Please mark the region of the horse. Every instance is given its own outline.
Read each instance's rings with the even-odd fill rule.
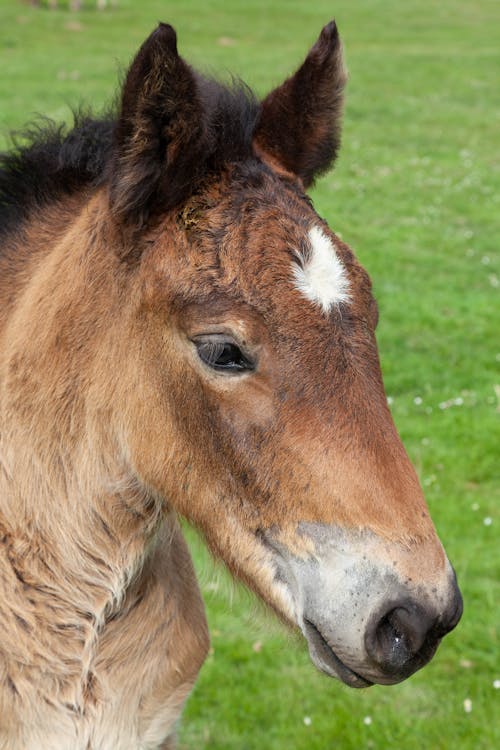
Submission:
[[[306,191],[334,162],[339,146],[346,71],[337,26],[328,23],[296,72],[260,101],[241,81],[225,85],[194,70],[178,53],[175,29],[162,22],[142,45],[127,71],[116,112],[96,120],[87,113],[76,114],[73,128],[38,126],[1,158],[0,185],[0,747],[5,750],[164,750],[175,746],[176,723],[210,646],[204,607],[179,519],[183,517],[200,530],[210,550],[288,625],[303,634],[314,666],[354,688],[398,683],[426,664],[462,614],[462,601],[456,578],[430,518],[419,482],[393,423],[384,392],[375,337],[378,314],[369,277],[352,252],[315,211]]]

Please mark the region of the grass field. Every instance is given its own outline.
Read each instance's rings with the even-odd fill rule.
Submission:
[[[500,6],[497,0],[376,0],[254,1],[215,0],[174,2],[120,0],[118,8],[97,14],[93,0],[78,14],[40,9],[12,0],[0,0],[0,139],[38,111],[56,119],[69,119],[70,108],[83,100],[98,109],[112,98],[118,74],[158,19],[172,22],[178,30],[180,53],[205,70],[235,72],[263,94],[297,66],[324,23],[335,15],[344,41],[350,73],[342,154],[334,171],[319,182],[313,194],[317,209],[355,250],[371,274],[381,310],[378,338],[386,385],[396,423],[420,475],[437,529],[457,570],[465,601],[465,615],[458,629],[444,641],[432,664],[402,685],[354,692],[314,671],[303,643],[281,629],[247,594],[229,583],[226,573],[213,564],[193,533],[189,533],[207,605],[214,645],[185,711],[179,745],[184,750],[393,750],[491,750],[500,747],[500,706],[498,637],[500,560],[499,525],[500,276],[499,263],[500,219]]]

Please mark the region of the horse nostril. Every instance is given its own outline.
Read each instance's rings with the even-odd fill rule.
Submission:
[[[406,601],[397,606],[393,606],[380,617],[375,618],[373,625],[367,631],[365,641],[367,652],[377,665],[386,673],[390,674],[402,672],[418,653],[422,651],[428,636],[434,625],[434,620],[421,607],[410,601]]]
[[[454,579],[448,597],[446,607],[439,615],[433,608],[429,608],[409,598],[393,601],[374,614],[368,625],[365,636],[365,645],[367,653],[377,667],[386,675],[395,676],[399,679],[405,678],[424,665],[431,659],[442,637],[452,630],[457,624],[462,614],[463,608],[462,596]]]

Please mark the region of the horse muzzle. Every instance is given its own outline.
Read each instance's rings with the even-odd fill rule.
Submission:
[[[329,538],[323,527],[314,553],[301,557],[288,553],[282,546],[274,544],[280,580],[287,582],[295,605],[297,623],[306,639],[312,661],[322,671],[339,679],[351,687],[366,687],[375,683],[389,685],[402,681],[429,662],[434,655],[442,638],[458,624],[463,610],[463,603],[454,572],[445,555],[431,555],[425,545],[413,550],[382,542],[368,535],[350,537],[349,532],[337,531]],[[441,563],[425,567],[422,561],[430,559]]]
[[[307,640],[312,661],[321,671],[338,678],[346,684],[356,688],[367,687],[375,683],[388,685],[400,682],[427,664],[433,657],[443,637],[458,625],[463,609],[463,601],[458,587],[455,582],[448,609],[438,616],[431,610],[408,598],[386,603],[370,617],[364,635],[365,653],[360,656],[353,651],[347,652],[344,642],[338,643],[338,635],[332,632],[325,622],[319,626],[307,616],[303,617],[302,630]]]

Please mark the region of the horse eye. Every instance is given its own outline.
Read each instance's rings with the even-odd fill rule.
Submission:
[[[198,355],[204,364],[217,371],[227,373],[240,373],[255,370],[255,364],[249,356],[243,353],[239,346],[231,340],[216,337],[204,338],[206,337],[194,340],[197,349]]]

